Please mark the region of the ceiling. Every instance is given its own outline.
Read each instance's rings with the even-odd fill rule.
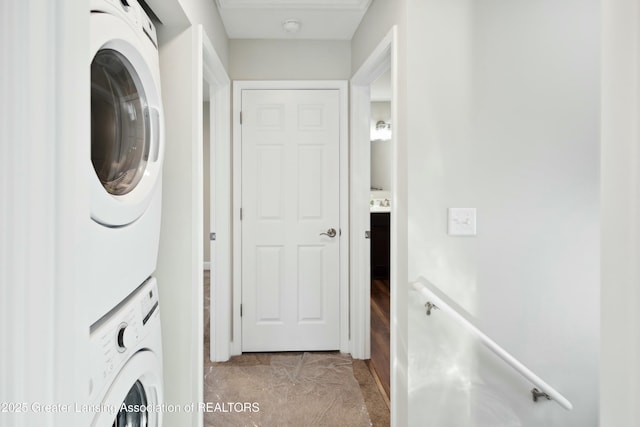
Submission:
[[[367,10],[372,0],[216,0],[228,36],[232,39],[303,39],[326,40],[350,40]],[[299,32],[289,33],[283,29],[283,22],[294,18],[300,22]]]

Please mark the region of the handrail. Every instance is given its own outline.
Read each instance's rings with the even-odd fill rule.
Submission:
[[[561,406],[567,410],[571,410],[573,406],[570,401],[529,369],[489,337],[472,322],[468,313],[434,285],[421,277],[414,283],[412,287],[428,299],[427,306],[427,314],[430,315],[432,310],[436,308],[446,312],[459,322],[467,329],[480,339],[482,343],[500,358],[537,387],[532,390],[533,400],[537,401],[538,397],[543,397],[554,400]]]

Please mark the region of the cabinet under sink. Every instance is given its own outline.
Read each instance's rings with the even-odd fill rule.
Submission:
[[[371,279],[389,279],[390,275],[390,212],[370,212],[371,234],[371,249],[370,253],[371,275]]]

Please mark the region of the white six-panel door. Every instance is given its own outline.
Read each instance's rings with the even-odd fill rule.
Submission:
[[[340,349],[340,184],[339,180],[340,124],[339,90],[242,90],[242,222],[242,351],[278,351],[331,350]]]

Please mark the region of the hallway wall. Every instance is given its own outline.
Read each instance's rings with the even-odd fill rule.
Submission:
[[[235,39],[230,40],[229,73],[232,80],[347,80],[350,76],[350,63],[351,53],[349,41],[284,40],[244,40]]]
[[[163,173],[163,199],[162,224],[156,276],[158,280],[162,327],[165,403],[183,406],[189,403],[196,403],[203,401],[203,348],[202,289],[203,247],[202,243],[203,225],[203,167],[202,122],[203,104],[202,93],[203,71],[202,43],[199,23],[223,64],[227,63],[228,40],[220,19],[215,2],[208,0],[148,0],[147,2],[164,24],[157,26],[160,58],[160,66],[165,117],[165,159]],[[178,411],[164,413],[164,425],[202,426],[202,413]]]
[[[202,285],[202,205],[197,201],[202,199],[201,165],[202,144],[198,136],[203,130],[196,128],[198,109],[203,104],[196,99],[194,91],[184,90],[184,81],[197,81],[198,73],[194,52],[196,28],[191,27],[160,45],[160,63],[162,75],[162,91],[166,121],[165,128],[165,161],[163,171],[163,198],[162,225],[156,275],[158,282],[162,328],[165,403],[182,406],[201,400],[202,356],[199,351],[202,346],[202,331],[194,317],[201,317],[202,308],[196,306],[198,292]],[[183,412],[166,412],[164,416],[164,424],[169,425],[197,426],[197,417],[192,414]]]
[[[403,30],[406,16],[406,0],[373,0],[359,26],[351,40],[351,46],[352,52],[351,67],[352,73],[355,73],[369,56],[378,43],[385,37],[393,25],[398,25],[401,31]]]
[[[409,0],[407,37],[408,65],[409,223],[409,278],[426,277],[460,303],[489,335],[574,402],[575,410],[568,412],[554,404],[533,405],[528,391],[533,387],[456,327],[446,325],[450,332],[437,338],[424,336],[430,324],[415,293],[410,295],[409,361],[410,425],[451,425],[460,426],[537,425],[571,427],[597,426],[598,415],[599,271],[599,1],[574,0],[550,1],[500,0],[474,1]],[[448,207],[476,207],[478,211],[478,235],[474,237],[448,237],[446,212]]]
[[[164,28],[165,33],[178,31],[188,26],[193,25],[202,24],[204,29],[216,52],[224,66],[228,69],[228,61],[229,41],[215,1],[207,0],[145,0],[162,23]]]

